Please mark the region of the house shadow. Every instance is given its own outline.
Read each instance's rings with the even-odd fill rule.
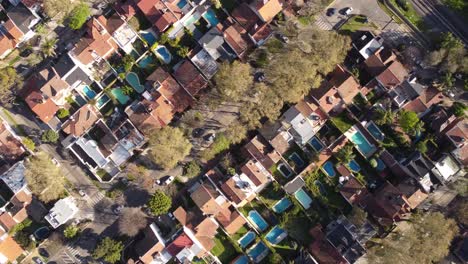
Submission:
[[[95,233],[92,229],[88,228],[87,228],[83,230],[81,235],[78,240],[74,243],[74,246],[81,249],[86,252],[91,256],[93,252],[101,238],[102,238],[100,234]]]
[[[123,192],[125,202],[127,207],[139,207],[145,205],[150,198],[151,197],[150,193],[146,190],[138,187],[136,186],[130,186]]]

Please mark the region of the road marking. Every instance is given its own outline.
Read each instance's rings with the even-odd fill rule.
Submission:
[[[322,15],[321,15],[315,20],[315,24],[319,29],[324,30],[332,30],[332,26],[328,20]]]
[[[96,194],[91,197],[90,198],[88,202],[93,206],[100,202],[105,196],[100,191],[99,190]]]

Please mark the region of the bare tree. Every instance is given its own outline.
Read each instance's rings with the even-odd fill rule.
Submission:
[[[126,235],[132,237],[138,234],[140,230],[146,227],[148,223],[146,216],[139,208],[124,208],[118,222],[119,231],[122,235]]]

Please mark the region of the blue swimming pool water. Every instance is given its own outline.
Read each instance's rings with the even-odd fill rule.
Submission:
[[[306,209],[310,208],[312,201],[311,197],[301,188],[301,189],[295,192],[294,195],[295,197],[304,208]]]
[[[362,169],[361,168],[360,166],[354,159],[350,161],[348,165],[350,169],[354,172],[358,172]]]
[[[256,234],[252,231],[250,231],[248,232],[238,240],[238,242],[242,248],[245,248],[251,243],[255,240],[256,236]]]
[[[243,255],[241,256],[240,256],[236,259],[235,260],[232,264],[248,264],[249,262],[249,260],[247,256]]]
[[[279,201],[272,207],[273,211],[277,213],[282,213],[288,209],[292,204],[291,200],[289,198],[285,197]]]
[[[39,228],[34,232],[34,236],[39,240],[43,240],[50,236],[50,229],[48,227],[44,226]]]
[[[144,69],[149,68],[150,63],[151,64],[154,64],[155,62],[155,58],[152,56],[146,55],[148,56],[146,56],[140,60],[138,61],[138,65],[142,68]]]
[[[212,27],[216,26],[219,22],[213,10],[212,9],[208,9],[202,16],[210,25]]]
[[[144,40],[148,43],[149,46],[152,46],[157,41],[155,35],[153,33],[146,31],[141,31],[140,34]]]
[[[178,1],[177,6],[181,9],[187,4],[187,0],[179,0],[179,3]]]
[[[259,262],[265,257],[268,255],[269,250],[265,244],[261,241],[255,245],[247,251],[247,254],[251,257],[255,264]]]
[[[110,101],[110,98],[105,94],[103,95],[98,99],[97,100],[96,105],[99,109],[100,108],[106,104],[106,103]]]
[[[324,147],[322,143],[318,138],[314,136],[309,142],[309,144],[316,150],[314,151],[320,152]]]
[[[316,180],[314,183],[319,189],[320,193],[323,195],[327,195],[327,191],[326,191],[324,186],[323,185],[320,181]]]
[[[78,95],[77,94],[74,98],[75,102],[79,104],[78,105],[82,106],[86,104],[87,103],[87,99],[86,101],[82,96]]]
[[[96,95],[96,92],[95,92],[86,85],[86,86],[83,87],[83,91],[85,94],[89,99],[94,99]]]
[[[125,105],[130,99],[131,98],[127,95],[123,93],[122,89],[118,88],[115,88],[111,90],[112,95],[115,97],[120,104]]]
[[[169,51],[165,46],[164,46],[161,45],[156,48],[156,53],[158,57],[162,59],[162,61],[166,64],[170,63],[172,56]]]
[[[325,162],[322,166],[322,168],[328,176],[332,177],[336,176],[336,174],[333,163],[330,161]]]
[[[383,141],[384,139],[384,135],[380,130],[374,123],[370,123],[367,127],[368,130],[375,139],[379,141]]]
[[[290,159],[295,163],[298,168],[299,168],[303,167],[305,163],[304,162],[299,155],[295,152],[293,153],[289,156],[289,160]]]
[[[252,210],[248,213],[248,217],[251,222],[258,228],[258,230],[262,232],[267,229],[269,225],[268,224],[259,213],[255,210]]]
[[[380,172],[381,171],[383,171],[386,167],[386,166],[382,160],[381,159],[377,159],[377,165],[376,170]]]
[[[375,150],[375,147],[370,144],[360,131],[358,131],[351,136],[351,141],[356,145],[358,149],[365,157],[369,157]]]
[[[277,168],[278,168],[278,169],[282,175],[286,178],[288,178],[292,175],[292,171],[290,171],[290,170],[285,164],[281,163],[280,163]]]
[[[144,86],[140,84],[139,78],[137,74],[133,72],[131,72],[127,74],[126,79],[129,84],[139,93],[141,93],[145,90]]]
[[[265,239],[270,243],[273,245],[275,245],[281,242],[286,236],[286,232],[277,225],[271,231],[266,234]]]

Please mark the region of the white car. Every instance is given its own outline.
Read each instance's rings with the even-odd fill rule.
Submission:
[[[343,13],[346,15],[350,15],[353,10],[353,8],[352,7],[348,7],[344,9]]]
[[[156,179],[156,184],[162,186],[168,185],[175,180],[175,177],[167,175],[168,176],[165,176],[157,180]]]
[[[85,197],[86,195],[86,193],[81,189],[79,189],[78,192],[81,197]]]

